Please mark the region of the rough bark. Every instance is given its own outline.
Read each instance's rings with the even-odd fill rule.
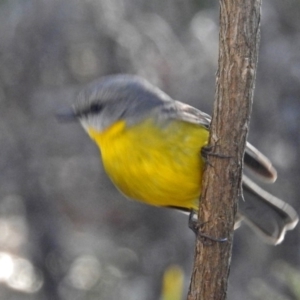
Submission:
[[[209,143],[212,155],[208,154],[206,167],[203,180],[203,189],[200,201],[199,215],[200,225],[200,231],[208,236],[215,238],[228,238],[226,242],[216,242],[209,239],[198,238],[196,243],[194,264],[190,287],[187,299],[192,300],[226,299],[227,285],[230,267],[234,221],[237,208],[237,202],[241,187],[242,163],[250,116],[256,71],[258,47],[260,35],[260,18],[261,0],[220,0],[220,21],[218,70],[216,80],[216,94]]]

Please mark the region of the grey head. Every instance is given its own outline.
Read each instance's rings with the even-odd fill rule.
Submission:
[[[191,106],[181,102],[174,100],[158,88],[152,85],[147,81],[137,76],[121,74],[103,77],[87,85],[79,94],[74,105],[74,112],[85,129],[92,127],[101,132],[119,120],[125,120],[127,126],[131,126],[148,117],[154,117],[157,122],[163,122],[175,119],[196,124],[207,127],[210,125],[210,116]]]
[[[84,128],[92,127],[100,131],[104,130],[114,123],[119,120],[125,120],[127,125],[131,125],[148,116],[166,103],[171,103],[175,102],[170,97],[154,86],[145,80],[139,77],[131,75],[113,75],[104,77],[89,84],[80,92],[73,107],[76,115],[78,117]]]

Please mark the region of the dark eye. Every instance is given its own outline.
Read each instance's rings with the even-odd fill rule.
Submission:
[[[91,104],[90,109],[90,113],[96,114],[97,113],[101,111],[103,107],[102,105],[98,103],[93,103],[95,104]]]

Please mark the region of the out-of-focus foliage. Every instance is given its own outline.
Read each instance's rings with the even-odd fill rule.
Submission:
[[[184,275],[182,270],[179,266],[175,265],[170,265],[165,271],[163,276],[162,287],[161,300],[179,300],[183,299],[183,287]]]
[[[174,98],[192,104],[209,113],[213,102],[218,46],[218,3],[211,1],[86,0],[82,1],[62,0],[14,0],[0,2],[0,143],[1,147],[0,176],[0,298],[8,300],[81,299],[157,300],[161,294],[163,273],[169,265],[178,264],[184,272],[184,294],[188,286],[193,258],[194,236],[187,226],[187,216],[165,209],[160,209],[125,200],[110,183],[102,169],[98,151],[78,124],[61,125],[55,118],[55,112],[60,108],[71,104],[80,85],[103,75],[122,72],[141,75],[160,87]],[[264,186],[299,209],[300,179],[299,151],[300,147],[300,1],[295,1],[263,0],[261,46],[250,134],[249,139],[268,155],[278,168],[279,178],[274,186]],[[253,279],[275,289],[277,293],[288,299],[294,299],[291,293],[278,279],[271,263],[279,259],[299,269],[299,228],[288,234],[283,244],[275,247],[265,245],[243,226],[235,234],[229,293],[229,299],[257,299],[251,291]]]

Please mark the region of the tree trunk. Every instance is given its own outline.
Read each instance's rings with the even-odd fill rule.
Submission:
[[[242,166],[251,109],[256,71],[258,47],[260,35],[259,27],[260,21],[261,0],[220,0],[219,64],[216,80],[216,94],[209,142],[210,146],[203,181],[203,188],[200,203],[199,212],[200,232],[212,238],[227,238],[227,242],[218,242],[201,237],[197,239],[195,250],[195,258],[190,287],[187,300],[217,300],[226,299],[228,277],[229,275],[235,215],[237,210],[237,203],[241,187]]]

